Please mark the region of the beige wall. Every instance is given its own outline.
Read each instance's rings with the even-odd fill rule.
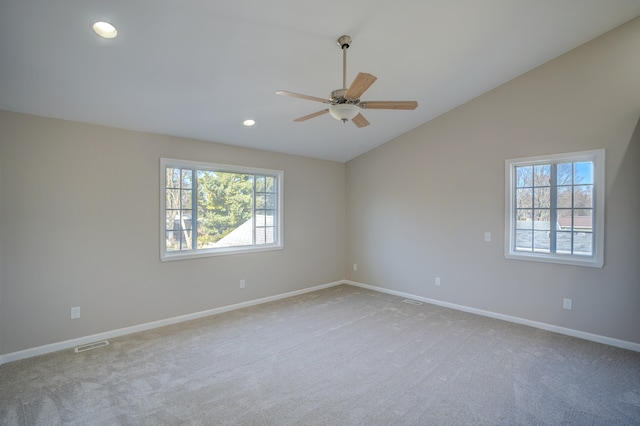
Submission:
[[[450,112],[346,164],[342,164],[158,135],[134,132],[0,111],[0,355],[12,352],[333,282],[342,278],[443,301],[619,339],[640,343],[640,166],[640,130],[633,134],[640,115],[640,18]],[[159,157],[168,157],[284,170],[284,250],[160,263],[159,258]],[[509,260],[504,259],[504,160],[508,158],[594,149],[607,148],[607,188],[605,266],[600,269]],[[71,322],[68,308],[81,305],[83,318]],[[561,309],[565,296],[573,299],[573,311]],[[482,239],[488,230],[494,238],[489,244]],[[238,280],[245,279],[248,287],[239,290]],[[442,286],[434,286],[434,277],[441,277]]]
[[[640,117],[640,18],[629,23],[478,98],[347,163],[347,279],[447,302],[638,343],[640,341],[640,131],[631,137]],[[510,158],[587,150],[606,148],[606,186],[605,267],[600,269],[504,259],[504,160]],[[573,298],[573,311],[562,310],[562,298]],[[492,232],[492,242],[484,242],[484,232]],[[434,286],[435,276],[441,277],[441,286]],[[358,272],[351,271],[351,263],[358,263]]]
[[[0,240],[2,251],[0,267],[0,354],[24,349],[302,289],[342,279],[344,266],[344,164],[183,139],[43,118],[0,111]],[[284,170],[284,250],[167,262],[159,261],[159,157],[167,157]],[[82,319],[70,321],[69,310],[73,306],[81,306]],[[239,279],[246,279],[246,289],[239,289]]]

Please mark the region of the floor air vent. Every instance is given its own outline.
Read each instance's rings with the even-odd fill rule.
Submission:
[[[75,353],[78,353],[95,349],[103,347],[109,345],[109,342],[106,340],[102,341],[100,341],[88,344],[78,346],[74,348]]]
[[[424,303],[414,300],[408,299],[404,299],[403,302],[406,303],[414,305],[421,305]]]

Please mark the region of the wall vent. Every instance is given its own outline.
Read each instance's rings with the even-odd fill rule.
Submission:
[[[74,348],[75,353],[78,353],[95,349],[103,347],[109,345],[109,342],[106,340],[102,340],[104,341],[100,341],[83,345],[78,346]]]
[[[406,303],[414,305],[421,305],[424,303],[414,300],[408,299],[404,299],[403,302]]]

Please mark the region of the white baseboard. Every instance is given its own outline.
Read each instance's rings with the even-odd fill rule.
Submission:
[[[304,289],[212,309],[114,330],[41,346],[6,354],[0,356],[0,365],[5,363],[63,350],[98,341],[110,339],[134,333],[205,317],[303,294],[343,284],[348,284],[354,286],[397,296],[416,300],[431,304],[528,326],[630,350],[640,352],[640,344],[589,333],[545,323],[525,319],[437,300],[348,280],[341,280]]]
[[[2,355],[0,355],[0,365],[10,362],[45,354],[67,349],[97,341],[110,339],[134,333],[205,317],[265,303],[299,295],[343,284],[344,280],[334,282],[276,295],[212,309],[132,326],[73,339],[32,348]]]
[[[634,351],[640,352],[640,344],[599,335],[554,325],[511,316],[441,301],[411,294],[388,289],[352,281],[346,280],[343,283],[355,286],[393,295],[420,301],[427,303],[484,316],[524,325],[544,330],[566,335],[604,344]]]

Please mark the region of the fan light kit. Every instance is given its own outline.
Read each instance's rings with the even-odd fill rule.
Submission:
[[[335,118],[344,122],[351,120],[355,117],[360,113],[359,107],[353,104],[344,103],[340,104],[330,105],[329,109],[329,113]]]
[[[376,81],[376,77],[367,73],[359,73],[348,89],[346,86],[346,53],[352,41],[351,37],[347,35],[343,35],[337,39],[337,43],[343,52],[343,87],[332,92],[330,98],[326,99],[287,91],[277,91],[276,94],[314,101],[329,104],[328,108],[296,119],[293,121],[300,122],[328,113],[335,118],[343,122],[351,121],[359,128],[369,125],[369,123],[361,113],[361,109],[382,109],[413,110],[417,108],[418,104],[416,101],[361,101],[360,98],[369,87]]]

